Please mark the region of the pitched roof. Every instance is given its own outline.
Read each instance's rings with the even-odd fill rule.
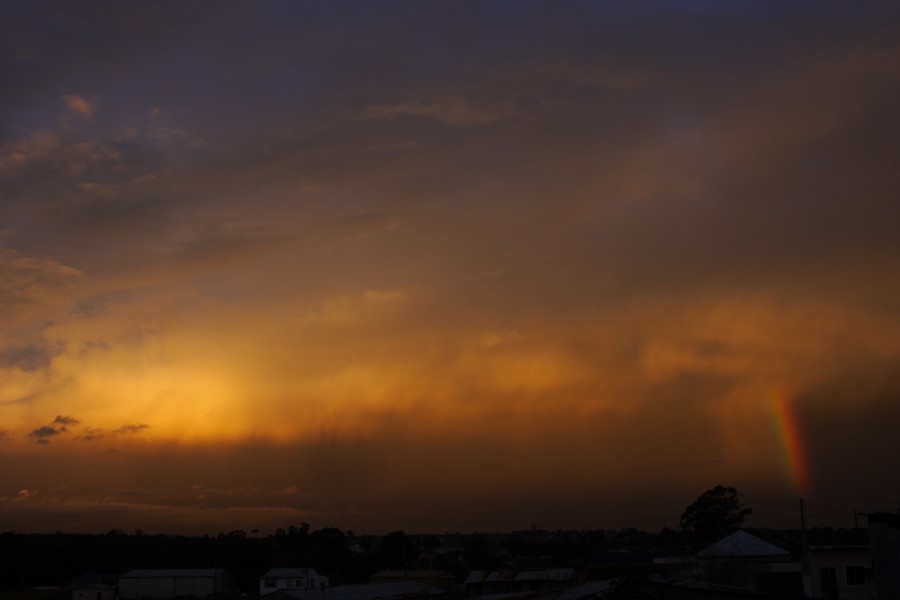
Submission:
[[[739,530],[697,553],[697,557],[737,557],[790,556],[790,552],[763,540],[743,530]]]

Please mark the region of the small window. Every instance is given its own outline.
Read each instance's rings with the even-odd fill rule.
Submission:
[[[277,585],[277,580],[272,578],[269,578],[265,579],[265,587],[268,588],[275,588]]]
[[[861,586],[865,585],[865,567],[858,565],[850,565],[846,567],[846,578],[848,586]]]

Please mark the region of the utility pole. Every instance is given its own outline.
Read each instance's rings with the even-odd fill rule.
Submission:
[[[676,519],[679,517],[675,517],[670,516],[666,517],[654,517],[649,520],[659,521],[663,521],[663,527],[664,529],[668,529],[667,522],[668,524],[668,520],[672,519]]]
[[[811,564],[809,555],[808,538],[807,533],[805,507],[803,498],[799,498],[801,532],[801,554],[802,576],[804,591],[804,596],[808,597],[812,597],[812,579]]]

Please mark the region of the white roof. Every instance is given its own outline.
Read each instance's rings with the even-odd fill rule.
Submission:
[[[697,553],[697,557],[735,557],[790,556],[790,552],[763,540],[743,530],[739,530]]]

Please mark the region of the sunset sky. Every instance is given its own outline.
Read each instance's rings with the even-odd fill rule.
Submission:
[[[894,464],[900,452],[900,7],[893,3],[673,2],[16,2],[0,2],[0,530],[93,532],[139,528],[156,533],[268,532],[304,521],[363,533],[626,527],[660,529],[705,490],[720,483],[740,490],[757,526],[797,527],[797,498],[806,498],[814,525],[852,526],[854,511],[897,510],[900,492]]]

